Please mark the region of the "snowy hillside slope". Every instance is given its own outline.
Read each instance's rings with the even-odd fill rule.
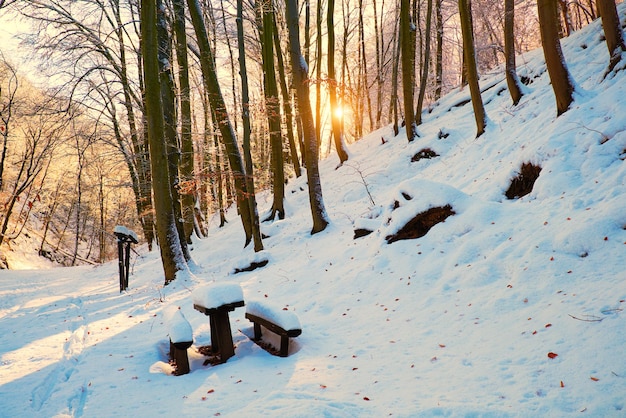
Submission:
[[[518,57],[519,74],[531,80],[519,105],[512,106],[501,69],[481,78],[489,124],[486,133],[477,139],[468,90],[455,91],[440,100],[424,117],[419,140],[409,143],[386,127],[350,146],[350,160],[337,170],[334,156],[320,163],[323,193],[331,223],[325,231],[312,236],[305,178],[291,179],[286,189],[286,219],[263,224],[265,250],[258,254],[243,246],[243,232],[233,210],[226,228],[211,227],[209,239],[194,243],[194,267],[165,288],[159,256],[141,246],[132,261],[129,291],[119,294],[116,262],[97,267],[0,272],[0,416],[83,417],[143,416],[314,417],[447,417],[626,416],[626,181],[626,70],[602,80],[608,56],[598,21],[562,42],[566,61],[578,87],[572,109],[558,118],[541,50]],[[289,358],[274,357],[252,342],[252,326],[241,307],[230,314],[236,353],[227,363],[211,367],[196,349],[210,343],[209,319],[192,308],[191,291],[212,281],[241,284],[245,300],[263,299],[297,313],[303,333],[293,340]],[[166,357],[169,346],[163,312],[178,305],[193,328],[194,344],[190,350],[191,374],[173,377]],[[420,238],[387,243],[387,238],[419,212],[448,204],[455,213]],[[526,161],[542,167],[531,194],[518,199],[506,199],[505,192]],[[264,268],[237,274],[233,271],[260,260],[270,260]],[[412,157],[427,147],[440,156],[412,162]],[[271,195],[258,196],[261,213],[271,207]],[[354,230],[362,227],[373,232],[354,240]]]

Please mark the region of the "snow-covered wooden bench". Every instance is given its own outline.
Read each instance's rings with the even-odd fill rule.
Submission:
[[[193,332],[191,326],[178,307],[172,306],[165,310],[164,315],[164,321],[166,325],[170,342],[170,357],[175,365],[175,375],[182,375],[190,372],[187,350],[193,344]]]
[[[296,337],[300,335],[302,331],[300,321],[295,313],[266,303],[261,301],[249,301],[246,307],[246,312],[245,317],[254,323],[254,340],[258,342],[261,338],[262,334],[261,326],[281,337],[279,355],[282,357],[288,357],[289,344],[290,338]]]
[[[192,292],[193,308],[209,316],[210,321],[211,343],[211,352],[215,354],[219,353],[221,363],[225,362],[234,355],[234,347],[229,318],[229,312],[234,310],[235,308],[244,306],[243,293],[241,288],[238,284],[230,283],[217,283],[197,288]]]

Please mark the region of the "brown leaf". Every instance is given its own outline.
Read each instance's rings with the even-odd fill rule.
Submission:
[[[556,358],[558,355],[558,354],[553,352],[549,352],[548,355],[549,358],[552,359]]]

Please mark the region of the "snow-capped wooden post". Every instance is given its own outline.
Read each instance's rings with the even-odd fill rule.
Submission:
[[[192,293],[193,305],[195,309],[209,317],[210,321],[211,343],[211,351],[215,354],[219,353],[221,363],[225,363],[228,359],[234,355],[234,347],[229,319],[229,312],[234,310],[236,307],[244,307],[243,292],[239,284],[229,283],[216,283],[195,289]]]
[[[187,350],[193,343],[193,332],[191,326],[178,307],[172,306],[164,311],[164,321],[167,327],[170,344],[170,357],[175,365],[174,375],[183,375],[190,372],[189,362]]]
[[[120,293],[128,288],[128,286],[130,251],[130,243],[138,244],[138,239],[136,233],[126,227],[117,225],[114,229],[114,234],[118,240],[118,254],[119,258],[118,262],[120,278]]]

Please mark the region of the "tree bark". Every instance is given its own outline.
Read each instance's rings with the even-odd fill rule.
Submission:
[[[345,148],[344,144],[340,118],[336,113],[338,107],[337,98],[337,83],[335,75],[335,44],[334,21],[334,0],[328,0],[327,20],[328,54],[327,60],[328,70],[328,81],[331,123],[332,131],[336,150],[341,166],[348,158],[348,154]]]
[[[414,53],[412,39],[412,33],[414,29],[411,19],[410,8],[410,0],[401,0],[400,19],[400,38],[402,58],[402,78],[403,92],[404,114],[406,133],[408,141],[411,142],[417,138],[417,127],[415,123],[413,102],[414,92]]]
[[[191,236],[194,230],[194,217],[197,195],[194,174],[194,151],[192,135],[192,121],[189,74],[189,68],[187,50],[187,41],[185,19],[185,7],[184,0],[172,0],[174,11],[174,29],[176,42],[175,46],[178,65],[178,77],[180,101],[180,117],[181,129],[180,136],[181,150],[180,171],[182,214],[186,244],[191,244]]]
[[[274,21],[273,16],[273,5],[271,0],[262,0],[261,9],[262,28],[261,32],[262,59],[264,74],[264,86],[266,114],[269,131],[271,154],[272,182],[273,190],[273,201],[270,215],[268,216],[267,220],[274,219],[277,215],[279,219],[284,219],[285,215],[284,202],[284,169],[280,115],[280,110],[278,92],[274,62],[273,37],[273,26]]]
[[[289,88],[287,82],[287,78],[284,66],[283,52],[282,52],[276,19],[276,15],[274,12],[273,29],[273,39],[276,55],[278,67],[279,79],[283,104],[283,109],[285,113],[286,126],[287,130],[287,135],[294,172],[297,178],[301,176],[301,170],[293,127],[293,117],[292,102]]]
[[[485,132],[486,124],[486,116],[483,104],[479,86],[473,37],[473,31],[471,21],[471,15],[469,5],[469,0],[458,0],[462,31],[464,58],[468,84],[470,91],[477,129],[476,137],[480,136]]]
[[[607,70],[607,74],[612,71],[622,58],[622,53],[626,51],[626,47],[619,18],[614,0],[597,0],[597,5],[601,18],[607,46],[609,53],[609,65]]]
[[[557,0],[537,0],[538,6],[538,12],[542,45],[547,68],[551,83],[555,96],[557,108],[557,116],[559,116],[568,110],[573,100],[574,87],[562,53],[558,31],[558,7]]]
[[[324,205],[318,165],[318,147],[313,116],[309,100],[308,67],[303,58],[300,47],[298,13],[297,0],[286,0],[286,17],[289,34],[291,60],[299,112],[301,116],[306,149],[305,153],[310,204],[313,222],[311,234],[315,234],[324,230],[329,222]]]
[[[422,64],[422,73],[420,79],[420,84],[417,107],[415,115],[416,125],[420,125],[422,122],[422,111],[425,94],[427,85],[427,81],[429,72],[430,54],[431,28],[432,16],[432,0],[427,0],[427,12],[425,33],[426,31],[425,40],[425,49]]]
[[[163,113],[164,129],[164,134],[167,152],[169,181],[172,199],[172,208],[181,248],[186,261],[191,259],[187,244],[183,220],[181,196],[179,192],[180,188],[179,168],[180,162],[180,153],[177,129],[177,113],[172,65],[172,46],[168,21],[163,0],[157,0],[157,27],[158,49],[159,77],[161,89],[161,104]]]
[[[516,69],[515,47],[514,40],[514,0],[505,0],[504,42],[505,55],[506,61],[505,72],[507,85],[514,105],[517,105],[523,95]]]
[[[436,4],[435,8],[436,12],[436,30],[437,36],[436,46],[435,83],[434,99],[437,100],[441,99],[443,79],[443,27],[442,4],[442,0],[435,0]]]
[[[145,86],[146,108],[150,157],[153,176],[153,186],[156,220],[156,226],[166,285],[175,280],[177,271],[185,269],[185,262],[177,232],[169,181],[170,181],[167,153],[164,135],[164,123],[162,110],[159,75],[156,2],[152,0],[141,0],[141,16],[142,50]]]

